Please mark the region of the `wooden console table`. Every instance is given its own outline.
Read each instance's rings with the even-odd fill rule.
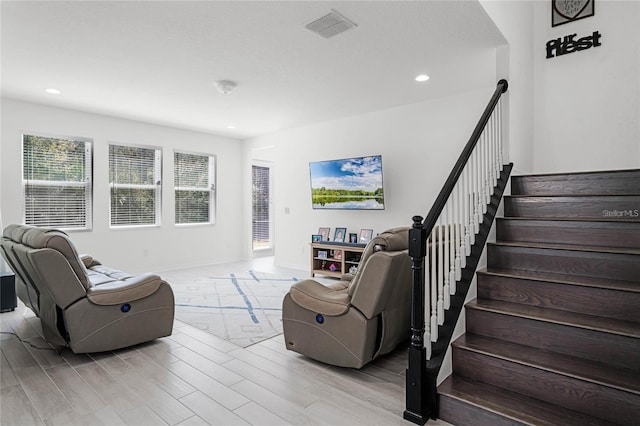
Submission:
[[[348,273],[351,267],[357,267],[360,261],[363,252],[366,244],[345,243],[324,241],[311,243],[311,274],[312,278],[316,274],[321,274],[327,276],[340,278],[343,274]]]

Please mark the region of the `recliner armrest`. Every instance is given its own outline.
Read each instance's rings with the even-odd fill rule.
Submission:
[[[348,282],[352,281],[355,275],[356,274],[350,273],[344,273],[340,278],[341,281],[344,282]]]
[[[94,259],[92,255],[86,254],[80,254],[79,257],[82,262],[87,269],[94,265],[95,263],[99,264],[99,262]]]
[[[346,287],[334,288],[325,286],[313,280],[303,280],[292,286],[290,290],[290,295],[293,301],[298,305],[308,310],[325,315],[336,316],[343,314],[349,309],[350,303],[350,298],[346,291]]]
[[[144,298],[156,292],[162,283],[161,279],[157,274],[146,273],[121,281],[114,281],[92,287],[87,290],[87,297],[92,303],[100,305],[114,305],[133,301]]]

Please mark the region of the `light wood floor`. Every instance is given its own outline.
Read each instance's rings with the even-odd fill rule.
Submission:
[[[405,401],[404,378],[406,363],[406,346],[360,370],[331,367],[286,350],[281,335],[246,348],[242,348],[176,320],[172,336],[126,349],[100,354],[75,354],[67,349],[59,355],[53,350],[37,350],[10,334],[0,334],[0,425],[49,424],[54,425],[310,425],[411,425],[402,419]],[[16,311],[0,314],[0,329],[4,332],[13,332],[40,348],[48,346],[40,336],[39,319],[21,305]],[[284,272],[263,259],[251,263],[220,265],[220,272],[236,272],[250,268],[267,272]],[[430,421],[428,425],[447,425],[440,421]],[[300,277],[306,272],[296,271]]]

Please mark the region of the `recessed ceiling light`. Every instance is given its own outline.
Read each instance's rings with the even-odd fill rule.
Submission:
[[[229,125],[228,124],[227,129],[234,129],[237,128],[233,125]]]
[[[47,88],[45,91],[50,94],[57,95],[61,94],[61,91],[57,89],[53,88]]]
[[[420,74],[422,75],[419,75],[414,79],[418,82],[424,82],[428,80],[429,80],[430,77],[429,76],[425,74]]]

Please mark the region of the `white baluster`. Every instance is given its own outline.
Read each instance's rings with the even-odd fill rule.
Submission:
[[[499,175],[499,164],[497,151],[498,145],[497,147],[498,136],[500,131],[499,127],[499,116],[497,112],[498,111],[494,111],[494,129],[495,127],[494,135],[491,146],[492,149],[491,154],[491,161],[493,173],[493,177],[492,196],[495,192],[495,187],[497,183]]]
[[[438,324],[441,325],[444,323],[444,297],[445,291],[444,291],[443,260],[442,222],[440,217],[438,221],[437,229],[438,230],[434,229],[434,234],[437,234],[437,266],[438,298],[437,306]]]
[[[450,219],[449,214],[450,198],[445,205],[443,213],[444,220],[443,221],[443,240],[444,258],[443,263],[444,285],[444,309],[447,310],[450,308],[450,267],[449,263],[450,253],[449,247],[450,245],[449,230]]]
[[[483,214],[486,214],[488,204],[490,203],[491,199],[493,184],[492,170],[490,157],[491,153],[491,145],[492,137],[488,134],[484,141],[483,148],[483,167],[485,178],[485,201],[482,206]]]
[[[498,103],[498,128],[500,129],[498,132],[498,163],[501,173],[504,168],[504,159],[502,150],[504,150],[502,137],[503,133],[502,122],[502,98]]]
[[[459,233],[459,239],[460,257],[459,255],[461,269],[466,267],[466,245],[465,241],[464,202],[464,179],[462,175],[459,184],[459,219],[458,223]]]
[[[461,274],[462,265],[461,256],[462,242],[461,227],[460,228],[461,220],[461,196],[460,198],[461,186],[460,182],[459,180],[454,188],[454,230],[455,236],[454,240],[455,250],[455,281],[460,280]]]
[[[487,171],[486,164],[486,154],[487,136],[485,132],[483,132],[483,136],[480,141],[479,152],[480,184],[481,190],[481,194],[478,201],[479,203],[479,213],[477,218],[478,226],[478,232],[479,230],[479,226],[483,221],[483,216],[486,211],[486,204],[485,200],[488,195],[486,187],[487,179],[486,175]]]
[[[479,174],[480,182],[480,191],[481,193],[478,201],[479,203],[479,210],[482,211],[482,203],[483,205],[486,198],[486,179],[484,165],[484,150],[485,142],[487,137],[485,128],[485,130],[483,138],[479,141],[479,145],[477,146],[479,158],[479,166],[480,170]]]
[[[470,190],[471,186],[469,180],[471,179],[469,178],[470,172],[467,166],[463,171],[464,182],[465,214],[464,221],[465,219],[465,256],[468,256],[471,252],[471,248],[473,235],[471,224],[471,216],[473,209],[470,198]]]
[[[493,182],[494,173],[493,172],[493,142],[495,139],[495,118],[494,111],[489,119],[488,127],[490,125],[487,141],[487,148],[486,146],[487,153],[486,158],[487,166],[487,203],[491,203],[491,195],[493,195],[493,187],[496,185]]]
[[[485,185],[483,163],[483,140],[482,135],[476,147],[477,165],[477,176],[478,182],[477,186],[478,188],[477,192],[478,192],[476,201],[477,205],[477,210],[476,215],[474,219],[478,224],[476,234],[479,230],[479,224],[481,220],[482,214],[482,205],[484,201],[485,197]]]
[[[432,346],[431,342],[437,340],[437,335],[435,340],[432,340],[431,331],[434,329],[431,327],[430,314],[432,297],[430,289],[431,281],[430,283],[429,252],[429,240],[427,237],[427,248],[424,265],[424,286],[425,290],[424,295],[425,296],[424,313],[425,323],[424,346],[426,350],[426,358],[430,360],[432,351]]]
[[[476,147],[474,152],[475,160],[476,188],[475,200],[476,206],[475,210],[474,223],[474,230],[476,234],[479,232],[479,219],[481,216],[481,204],[484,197],[483,192],[484,184],[482,174],[482,158],[481,145]]]
[[[431,325],[431,341],[435,343],[438,339],[437,308],[438,295],[437,291],[436,260],[436,243],[434,239],[434,233],[432,230],[430,237],[430,243],[429,249],[431,253],[430,269],[431,281],[431,313],[430,317]]]
[[[458,270],[460,267],[459,249],[458,238],[457,225],[459,221],[458,219],[459,215],[458,211],[459,207],[459,198],[458,193],[459,187],[459,183],[456,183],[453,190],[451,199],[452,201],[452,225],[454,229],[452,238],[453,252],[453,258],[454,270]]]
[[[471,208],[469,212],[469,250],[467,253],[471,254],[471,246],[476,243],[476,234],[479,232],[476,228],[476,217],[478,217],[478,205],[476,202],[476,196],[478,188],[478,183],[477,168],[475,164],[475,161],[474,154],[472,153],[472,157],[474,161],[471,162],[469,170],[469,174],[471,181],[470,191],[469,196],[469,201],[471,204]]]
[[[449,249],[448,260],[449,258],[448,275],[449,277],[447,281],[449,288],[449,294],[453,296],[456,292],[456,276],[455,253],[455,226],[454,224],[455,220],[453,210],[455,203],[455,198],[451,198],[449,203],[447,204],[448,210],[447,208],[448,213],[447,228],[446,232],[449,237],[448,242]],[[450,296],[449,298],[449,307],[450,305]]]
[[[491,115],[491,139],[488,140],[487,147],[487,204],[491,203],[491,195],[493,195],[494,189],[493,189],[496,185],[494,181],[495,177],[493,170],[493,143],[495,139],[495,110]]]
[[[468,224],[470,227],[470,244],[473,245],[473,236],[475,233],[475,228],[473,224],[476,213],[477,215],[477,210],[475,201],[476,185],[477,182],[475,174],[475,166],[474,162],[475,158],[473,152],[467,164],[468,169],[469,185],[468,197],[469,199],[470,208],[468,220]]]

